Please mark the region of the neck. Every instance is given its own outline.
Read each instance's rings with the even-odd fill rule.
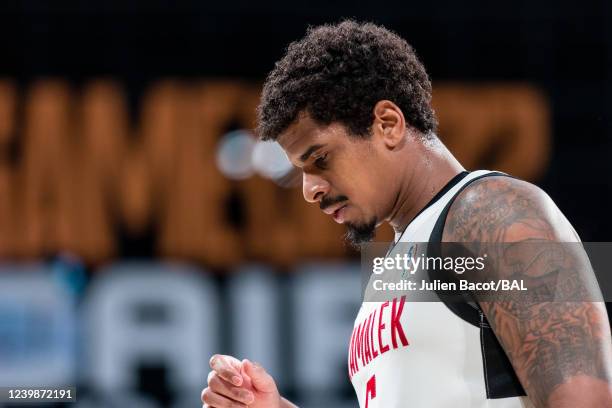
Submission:
[[[427,203],[456,175],[465,170],[445,146],[435,137],[434,140],[425,142],[415,141],[414,145],[419,147],[412,158],[417,157],[418,163],[414,166],[412,171],[402,177],[399,191],[390,216],[386,219],[393,228],[396,234],[401,233]]]

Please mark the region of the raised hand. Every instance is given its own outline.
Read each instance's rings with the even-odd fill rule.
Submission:
[[[280,396],[274,380],[262,367],[247,360],[241,361],[231,356],[223,355],[214,355],[210,360],[211,371],[208,376],[208,387],[203,390],[201,396],[204,407],[217,408],[277,408],[289,406]]]

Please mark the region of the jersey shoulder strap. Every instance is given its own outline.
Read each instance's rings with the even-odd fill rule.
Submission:
[[[440,299],[453,313],[466,322],[479,328],[484,375],[486,386],[487,398],[491,399],[506,398],[526,395],[524,390],[504,350],[496,337],[478,303],[473,299],[469,293],[462,294],[465,301],[459,302],[455,301],[445,301],[444,296],[440,293]],[[505,173],[499,172],[489,172],[473,178],[463,185],[446,204],[435,223],[429,239],[428,256],[440,256],[440,246],[448,213],[457,196],[475,181],[486,177],[497,176],[512,177]],[[430,274],[430,279],[434,278]]]

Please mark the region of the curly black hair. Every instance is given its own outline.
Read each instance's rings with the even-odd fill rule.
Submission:
[[[394,102],[402,111],[408,124],[427,136],[434,133],[437,123],[431,104],[431,83],[424,67],[409,44],[397,35],[383,27],[370,23],[363,23],[347,20],[333,25],[324,25],[308,29],[305,38],[290,44],[284,57],[277,62],[265,81],[258,111],[258,125],[257,132],[263,140],[274,140],[293,123],[301,112],[306,112],[318,123],[325,125],[338,121],[347,127],[354,136],[369,137],[373,118],[373,108],[378,101],[385,99]]]

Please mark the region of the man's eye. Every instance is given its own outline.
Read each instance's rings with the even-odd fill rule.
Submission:
[[[327,167],[327,163],[326,161],[327,157],[327,153],[325,154],[320,156],[316,158],[315,163],[316,167],[317,167],[320,169],[324,169]]]

